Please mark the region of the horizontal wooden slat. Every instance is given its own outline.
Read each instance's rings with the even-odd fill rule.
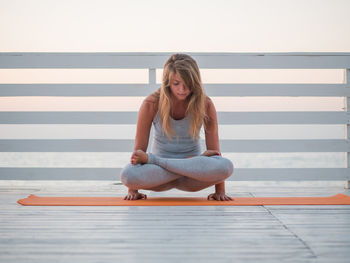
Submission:
[[[134,145],[134,140],[120,140],[90,139],[37,140],[38,139],[28,140],[0,140],[0,152],[132,152]],[[350,152],[350,140],[334,139],[328,140],[220,140],[221,152],[306,152]],[[205,145],[205,144],[203,139],[200,139],[203,150]]]
[[[136,124],[137,120],[137,112],[55,112],[18,112],[13,111],[9,112],[0,112],[0,124]],[[332,111],[328,112],[324,111],[306,112],[289,112],[285,111],[283,112],[217,112],[218,120],[218,124],[350,124],[350,113],[346,112],[338,112]]]
[[[286,111],[282,112],[217,112],[218,120],[219,124],[350,124],[350,113],[346,112],[334,112],[321,111],[295,112],[289,112]]]
[[[204,84],[205,91],[208,96],[276,96],[320,96],[339,97],[350,96],[350,86],[346,84],[279,84],[273,83],[271,84]]]
[[[136,124],[123,125],[83,124],[0,124],[0,139],[135,139],[136,129]],[[344,139],[344,125],[328,125],[323,125],[218,125],[219,139]],[[150,131],[150,140],[153,136],[154,126]],[[201,131],[201,135],[204,139],[204,129],[202,126]]]
[[[80,96],[84,97],[89,96],[146,96],[153,92],[160,87],[160,84],[99,84],[40,84],[0,84],[0,96]],[[204,84],[204,88],[208,96],[295,96],[334,96],[339,97],[350,96],[350,86],[346,84],[274,84]]]
[[[141,68],[163,68],[164,64],[172,53],[168,52],[158,52],[154,53],[150,52],[131,53],[125,52],[97,52],[99,53],[85,52],[78,53],[70,52],[55,53],[47,52],[4,52],[0,54],[0,68]],[[197,61],[199,68],[315,68],[350,68],[350,53],[332,52],[333,53],[301,52],[279,53],[207,53],[187,52]]]
[[[90,83],[82,84],[43,84],[39,83],[37,84],[0,84],[0,96],[84,96],[82,97],[91,96],[146,96],[155,91],[160,85],[142,84],[107,84],[103,83],[99,84],[88,84]]]
[[[303,181],[310,180],[350,180],[350,168],[235,168],[233,174],[226,180],[231,181],[272,180],[282,181],[291,180],[289,181],[299,180]],[[113,180],[120,181],[120,173],[123,168],[0,168],[0,180]]]

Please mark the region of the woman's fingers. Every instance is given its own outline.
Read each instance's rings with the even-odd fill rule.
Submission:
[[[136,162],[136,154],[135,153],[137,152],[134,151],[131,156],[130,159],[131,164],[135,164]]]
[[[223,197],[225,197],[225,201],[231,201],[234,200],[230,197],[226,195]]]
[[[124,200],[131,200],[144,199],[142,198],[147,199],[147,195],[139,193],[135,194],[129,194],[124,197]]]
[[[233,199],[225,194],[221,194],[213,193],[214,194],[210,194],[207,199],[208,200],[226,201],[232,200],[230,201],[234,200]]]
[[[208,200],[212,200],[211,199],[215,200],[214,195],[215,194],[211,194],[208,196]]]

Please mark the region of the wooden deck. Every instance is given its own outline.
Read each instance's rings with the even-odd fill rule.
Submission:
[[[15,201],[32,193],[49,196],[124,196],[126,192],[125,186],[109,181],[88,182],[30,181],[0,181],[0,262],[109,262],[280,262],[281,260],[289,262],[349,262],[350,254],[350,206],[208,206],[196,207],[192,206],[162,207],[143,206],[125,207],[49,207],[21,206]],[[306,183],[290,182],[271,183],[239,182],[230,181],[226,183],[227,194],[233,197],[238,196],[325,196],[341,193],[350,195],[350,191],[343,188],[341,184],[328,182],[323,185],[319,182]],[[199,192],[191,193],[174,190],[163,192],[140,191],[150,196],[206,196],[214,191],[214,186]]]

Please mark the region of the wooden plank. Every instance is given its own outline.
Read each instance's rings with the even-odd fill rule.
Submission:
[[[5,111],[0,113],[0,124],[137,124],[137,112],[74,112],[61,112],[57,111],[53,112],[25,112]],[[350,123],[350,113],[344,112],[330,112],[325,111],[321,112],[217,112],[218,122],[220,125],[225,124],[346,124]]]
[[[14,140],[10,139],[0,139],[0,152],[131,152],[134,145],[134,140],[130,139],[59,139],[18,139]],[[246,153],[249,152],[350,152],[350,140],[337,139],[293,140],[226,140],[222,139],[220,142],[222,152],[232,152],[233,148],[235,153],[242,152]],[[205,149],[205,140],[200,138],[200,142],[202,149]]]
[[[109,194],[124,195],[126,190],[118,186],[112,190],[108,184],[97,187],[92,183],[86,186],[96,190],[82,192],[82,183],[49,184],[33,182],[21,185],[10,183],[0,185],[0,262],[65,262],[74,260],[76,262],[114,262],[118,261],[167,262],[191,261],[240,262],[255,261],[276,262],[289,260],[295,262],[345,262],[348,258],[348,245],[350,241],[349,209],[335,209],[331,206],[301,206],[265,207],[86,207],[24,207],[15,203],[34,187],[39,189],[40,194],[80,195]],[[291,187],[286,184],[282,187],[261,186],[257,188],[252,185],[236,186],[232,183],[226,184],[227,193],[235,193],[256,195],[255,189],[271,195],[284,190],[285,196],[292,195],[296,192],[309,196],[329,193],[329,188],[307,187],[302,185]],[[181,195],[202,196],[214,189],[206,189],[200,192],[188,193],[173,189],[170,191],[159,193],[148,191],[149,195]],[[340,187],[331,191],[342,191]],[[285,192],[289,189],[289,194]]]
[[[329,112],[325,111],[319,112],[290,112],[284,111],[286,112],[218,112],[218,123],[221,124],[345,124],[350,123],[350,114],[345,112]],[[1,114],[0,119],[1,121]]]
[[[348,95],[345,99],[344,108],[345,106],[346,112],[346,113],[350,115],[350,96]],[[346,82],[348,91],[349,89],[350,91],[350,68],[347,68],[345,72]],[[350,123],[347,123],[345,126],[345,139],[346,139],[350,140]],[[347,151],[345,154],[345,161],[346,165],[344,165],[348,168],[350,168],[350,151]],[[350,180],[347,180],[345,183],[345,188],[349,189],[350,187]]]
[[[136,132],[136,124],[109,125],[99,124],[92,125],[88,124],[0,124],[0,139],[134,139]],[[267,125],[218,125],[219,139],[342,139],[344,136],[344,125],[273,125],[275,126]],[[152,127],[149,138],[151,142],[154,132],[154,127]],[[201,137],[204,138],[204,130],[202,126],[201,133]]]
[[[233,173],[226,181],[291,181],[302,181],[309,180],[313,181],[326,180],[338,180],[342,181],[350,179],[350,168],[235,168]],[[120,173],[122,168],[36,168],[27,167],[23,168],[19,167],[8,167],[4,168],[0,168],[0,180],[89,180],[105,180],[120,181]]]
[[[155,78],[153,84],[109,84],[104,83],[94,84],[89,83],[81,84],[59,84],[55,83],[51,84],[42,83],[32,84],[0,84],[0,96],[80,96],[84,97],[89,96],[146,96],[160,88],[160,84],[155,84]],[[220,83],[216,84],[203,84],[205,91],[208,96],[258,96],[316,96],[339,97],[350,96],[350,90],[347,84],[278,84],[274,83],[268,84],[223,84]]]
[[[349,96],[350,92],[348,88],[349,84],[279,84],[273,83],[265,84],[248,84],[244,83],[234,84],[223,84],[204,84],[205,91],[208,96],[248,96],[246,97],[252,96],[256,97],[265,96],[325,96],[333,97],[334,96],[338,97]]]
[[[90,52],[56,52],[0,52],[0,68],[163,68],[165,61],[174,53],[168,52],[100,52],[96,53]],[[326,52],[300,52],[278,53],[210,53],[188,52],[186,53],[194,58],[200,68],[311,68],[315,69],[320,68],[350,68],[350,53],[338,52],[324,53]]]
[[[146,96],[151,93],[155,91],[158,87],[157,85],[143,84],[108,84],[104,83],[94,84],[89,83],[79,84],[60,84],[54,83],[50,84],[44,83],[37,83],[33,84],[0,84],[0,96],[74,96],[80,96],[84,97],[93,96]],[[339,93],[343,91],[338,90]]]

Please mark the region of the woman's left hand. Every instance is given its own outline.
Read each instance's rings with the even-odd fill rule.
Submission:
[[[225,194],[226,193],[212,193],[214,194],[210,194],[207,199],[210,200],[225,201],[233,201],[233,199]]]

